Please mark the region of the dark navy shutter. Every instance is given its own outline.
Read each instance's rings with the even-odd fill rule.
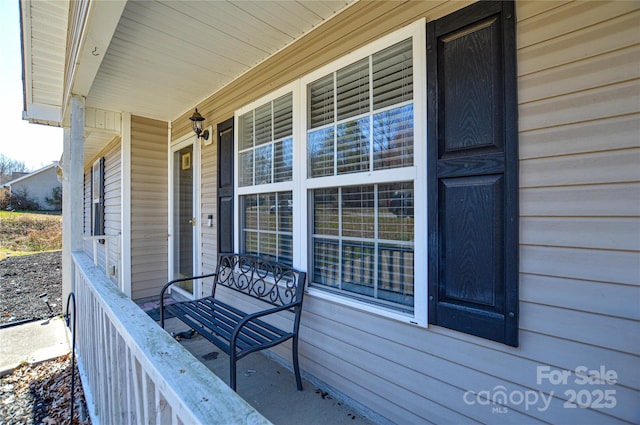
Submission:
[[[96,171],[92,166],[92,197],[93,219],[93,227],[92,225],[93,235],[104,235],[105,227],[104,201],[105,193],[105,184],[104,180],[105,174],[105,157],[100,157],[98,166],[97,175],[95,175]],[[93,179],[97,179],[97,185],[96,189],[98,192],[98,202],[93,202],[94,193],[93,192],[94,188]],[[104,239],[99,239],[98,243],[104,243]]]
[[[230,252],[234,252],[234,211],[233,206],[234,184],[234,171],[233,166],[234,162],[233,133],[233,117],[218,125],[218,184],[217,197],[218,203],[217,219],[218,224],[217,233],[218,253]]]
[[[515,53],[515,25],[514,6],[512,2],[479,2],[427,25],[428,133],[429,269],[429,322],[438,325],[514,346],[518,346],[518,278],[517,113]]]

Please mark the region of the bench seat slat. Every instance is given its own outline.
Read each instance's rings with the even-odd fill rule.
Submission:
[[[252,346],[256,343],[260,344],[268,343],[281,337],[288,334],[260,320],[255,320],[247,323],[243,328],[239,336],[240,339]],[[223,320],[234,328],[241,319],[248,315],[226,304],[211,298],[203,299],[197,300],[198,306],[193,309],[201,312],[203,309],[209,313],[204,320],[211,317],[218,318],[221,312]],[[219,329],[219,325],[208,321],[211,325],[211,329],[215,331]],[[224,328],[230,331],[224,336],[230,339],[233,329]],[[187,302],[192,308],[194,302]],[[231,314],[224,314],[230,312]]]
[[[170,305],[167,309],[198,331],[203,330],[207,333],[219,334],[223,339],[213,336],[215,345],[224,345],[223,349],[228,354],[229,341],[234,328],[237,324],[246,314],[226,304],[210,298],[191,301],[181,302]],[[269,344],[292,335],[282,331],[261,320],[254,320],[247,323],[239,334],[237,344],[241,352],[254,347]]]
[[[209,333],[213,332],[221,337],[219,345],[224,343],[221,341],[229,341],[235,322],[231,321],[218,312],[216,316],[204,315],[203,312],[194,307],[191,303],[185,302],[179,302],[167,308],[182,320],[186,322],[191,326],[195,324],[199,326],[199,329],[193,329],[197,330],[202,329],[205,333]],[[212,323],[213,320],[217,320],[217,324]],[[228,346],[228,342],[224,345]]]
[[[253,329],[257,332],[262,333],[266,331],[267,332],[263,334],[268,337],[272,334],[277,334],[281,336],[286,333],[270,324],[261,320],[256,320],[248,323],[247,326]],[[208,306],[216,305],[221,306],[226,310],[231,312],[239,317],[246,317],[248,314],[230,305],[216,299],[212,297],[203,298],[199,300],[204,303]],[[260,327],[254,325],[255,323],[259,323]]]
[[[290,334],[279,329],[261,320],[258,319],[247,322],[244,326],[240,335],[248,337],[256,341],[261,344],[273,341]],[[231,312],[233,316],[238,319],[233,323],[235,327],[239,320],[249,315],[227,304],[210,297],[198,300],[200,305],[212,312],[217,312],[221,309],[227,312]],[[231,336],[229,333],[229,339]]]
[[[192,303],[181,303],[172,309],[169,309],[184,322],[193,328],[228,354],[230,354],[229,342],[234,327],[224,323],[224,317],[219,314],[217,315],[223,325],[217,325],[213,323],[214,318],[209,315],[205,315],[199,310],[195,308]],[[237,345],[242,352],[252,346],[243,338],[238,338]],[[175,312],[172,310],[179,310]]]

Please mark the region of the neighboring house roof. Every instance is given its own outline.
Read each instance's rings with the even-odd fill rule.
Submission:
[[[58,161],[53,161],[52,163],[42,168],[23,176],[5,183],[1,187],[9,187],[12,185],[34,177],[51,169],[58,167],[59,163]]]

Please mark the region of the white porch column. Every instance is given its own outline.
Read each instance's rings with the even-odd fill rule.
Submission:
[[[66,304],[67,295],[72,291],[74,269],[71,260],[71,252],[83,250],[84,174],[84,129],[85,125],[84,106],[84,97],[73,95],[71,99],[71,106],[70,110],[71,122],[70,129],[65,129],[64,150],[63,185],[63,300]]]
[[[66,301],[72,287],[72,276],[73,270],[71,256],[71,224],[70,189],[69,184],[70,168],[71,130],[65,126],[63,136],[63,153],[61,166],[63,171],[62,180],[62,189],[63,193],[62,200],[62,290],[62,303],[63,312],[66,307]]]

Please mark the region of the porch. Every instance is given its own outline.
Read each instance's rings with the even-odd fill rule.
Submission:
[[[375,423],[361,415],[361,410],[340,400],[340,395],[329,395],[322,384],[303,374],[305,391],[297,392],[292,372],[274,355],[253,354],[239,361],[238,393],[234,393],[228,386],[228,357],[202,337],[196,336],[179,343],[163,330],[137,305],[116,288],[86,254],[75,252],[73,256],[74,277],[73,289],[76,299],[77,316],[76,327],[76,349],[84,387],[94,423],[109,424],[147,423],[172,424],[220,423],[331,424],[351,424],[358,425]],[[166,329],[177,333],[187,328],[175,319],[170,319]]]

